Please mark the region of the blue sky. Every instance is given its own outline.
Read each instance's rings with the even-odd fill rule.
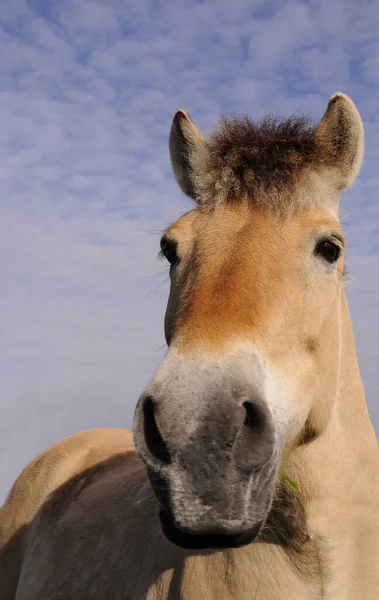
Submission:
[[[120,0],[2,0],[0,38],[0,216],[2,227],[0,246],[1,296],[0,374],[2,387],[0,406],[0,499],[23,466],[36,453],[63,435],[94,426],[130,426],[136,400],[164,352],[163,317],[168,288],[166,267],[156,261],[160,230],[192,206],[177,188],[170,170],[167,140],[173,112],[184,107],[206,133],[213,128],[221,111],[247,112],[258,118],[268,111],[286,115],[301,111],[319,120],[332,93],[340,90],[352,96],[362,114],[366,132],[366,158],[359,180],[342,200],[343,217],[349,245],[348,264],[351,274],[348,296],[353,316],[360,363],[372,419],[379,432],[379,344],[379,206],[377,200],[379,188],[379,11],[376,1],[333,0],[264,2],[251,0],[168,1]]]

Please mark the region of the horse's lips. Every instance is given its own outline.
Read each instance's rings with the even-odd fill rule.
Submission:
[[[185,532],[177,527],[173,518],[166,510],[162,508],[159,515],[163,531],[166,537],[174,544],[184,549],[193,550],[221,549],[242,547],[251,543],[257,538],[263,524],[262,520],[246,531],[232,535],[210,534],[202,534]]]

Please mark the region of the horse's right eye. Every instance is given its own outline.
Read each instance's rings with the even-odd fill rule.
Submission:
[[[171,265],[176,264],[179,260],[177,252],[177,242],[166,238],[162,238],[161,243],[161,253],[168,261]]]

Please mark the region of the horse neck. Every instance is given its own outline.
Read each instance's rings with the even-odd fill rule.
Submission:
[[[311,443],[295,450],[288,459],[288,467],[294,478],[298,478],[304,489],[304,496],[312,499],[325,496],[331,501],[333,494],[340,500],[340,495],[353,487],[355,494],[359,493],[358,486],[362,495],[372,496],[368,483],[377,478],[379,483],[379,449],[376,437],[368,411],[357,359],[351,317],[344,293],[341,299],[340,328],[341,343],[340,358],[340,368],[337,392],[328,423],[319,437]],[[372,500],[379,505],[379,492]]]
[[[328,445],[329,451],[334,447],[337,451],[346,449],[348,452],[350,468],[354,468],[355,476],[359,479],[360,475],[365,477],[365,473],[362,467],[362,460],[366,463],[368,467],[379,475],[379,449],[376,437],[368,411],[363,385],[358,364],[352,324],[345,293],[341,299],[340,333],[341,339],[340,370],[337,394],[329,425],[326,429],[324,442]],[[347,484],[351,486],[351,472],[346,474]],[[338,469],[338,455],[336,455],[336,463]]]

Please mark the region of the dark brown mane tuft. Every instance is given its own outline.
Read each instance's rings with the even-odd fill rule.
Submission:
[[[275,202],[275,192],[283,192],[284,188],[290,189],[307,166],[320,164],[323,160],[323,154],[316,142],[315,127],[309,118],[301,116],[295,116],[285,119],[269,116],[258,122],[254,122],[248,116],[221,116],[218,127],[208,140],[209,158],[206,167],[207,173],[203,172],[196,182],[201,190],[200,198],[204,197],[204,204],[207,205],[249,197],[259,204],[267,205],[264,192],[270,192],[271,200]]]

